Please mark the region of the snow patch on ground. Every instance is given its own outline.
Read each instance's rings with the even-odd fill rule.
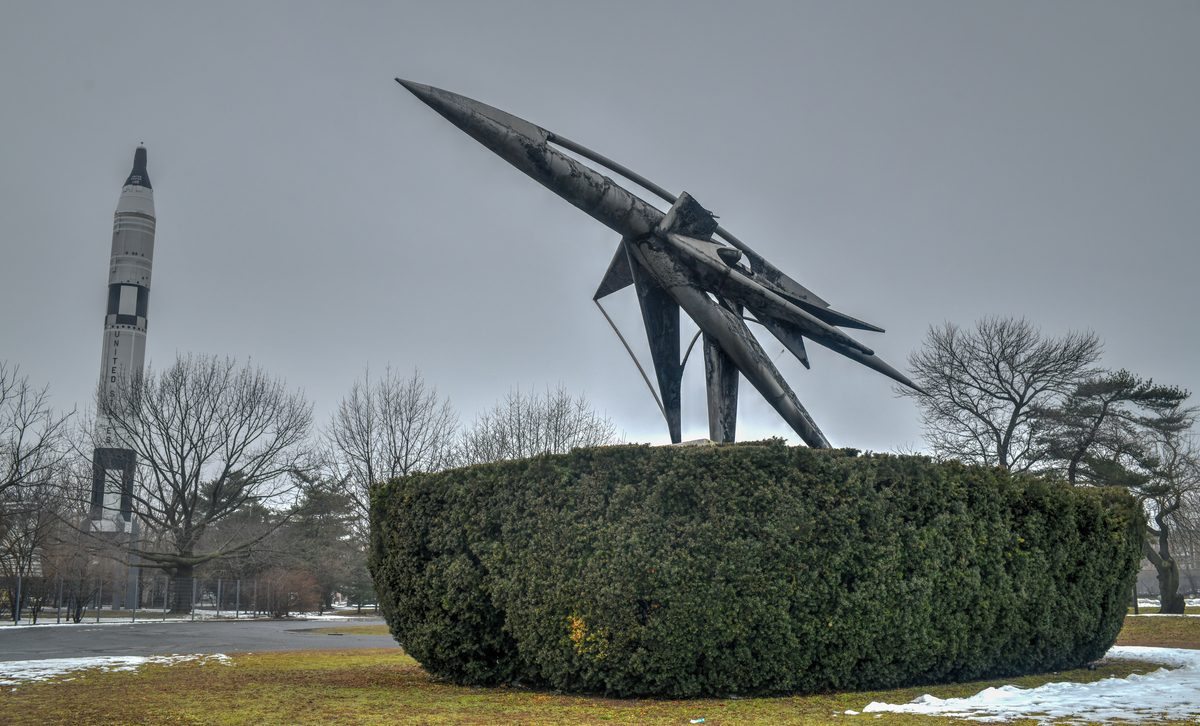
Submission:
[[[1160,606],[1160,600],[1156,598],[1139,598],[1138,601],[1139,608],[1143,607],[1150,608],[1156,608]],[[1185,599],[1185,605],[1190,606],[1200,606],[1200,598],[1189,597]]]
[[[1200,617],[1200,614],[1172,614],[1150,613],[1141,613],[1136,615],[1130,614],[1125,617],[1130,618],[1153,617],[1179,618],[1181,617],[1186,618],[1191,618]]]
[[[41,681],[80,670],[97,670],[105,672],[118,671],[133,671],[144,665],[152,664],[171,665],[184,662],[215,663],[229,664],[232,660],[224,654],[197,655],[140,656],[103,656],[38,660],[0,662],[0,686],[11,687]]]
[[[327,613],[322,614],[312,613],[297,613],[288,617],[299,620],[324,621],[339,621],[360,620],[370,617],[375,617],[368,613],[364,613],[364,615],[351,615]]]
[[[1128,722],[1190,719],[1200,715],[1200,650],[1126,646],[1114,646],[1106,655],[1112,659],[1134,659],[1160,663],[1174,670],[1160,669],[1144,675],[1131,675],[1125,678],[1109,678],[1091,683],[1056,682],[1029,689],[1008,685],[998,688],[988,688],[971,697],[942,699],[926,694],[906,704],[871,703],[862,709],[863,713],[897,712],[946,716],[984,722],[1001,722],[1020,718],[1071,724],[1078,723]]]

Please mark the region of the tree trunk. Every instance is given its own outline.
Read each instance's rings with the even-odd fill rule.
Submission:
[[[1185,613],[1185,597],[1178,592],[1180,577],[1178,565],[1173,558],[1166,558],[1155,564],[1160,592],[1160,614],[1176,614],[1181,615]]]
[[[1179,592],[1180,576],[1178,565],[1171,554],[1170,543],[1170,524],[1168,520],[1169,515],[1178,509],[1178,499],[1172,506],[1160,507],[1155,516],[1155,522],[1158,526],[1157,532],[1150,532],[1157,535],[1157,550],[1147,542],[1144,543],[1145,552],[1156,569],[1160,592],[1160,614],[1185,614],[1185,599]]]
[[[171,600],[171,614],[185,614],[190,612],[192,608],[193,585],[194,577],[194,565],[177,565],[171,572],[171,583],[174,589],[173,596]]]

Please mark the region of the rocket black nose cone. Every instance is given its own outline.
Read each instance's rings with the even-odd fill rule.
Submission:
[[[152,188],[148,174],[147,165],[147,152],[146,148],[139,145],[135,151],[134,163],[130,174],[125,182],[125,186],[140,186],[148,189]]]

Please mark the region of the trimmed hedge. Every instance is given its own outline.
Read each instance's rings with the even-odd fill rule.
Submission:
[[[372,498],[372,569],[383,612],[397,641],[432,674],[465,684],[521,683],[570,691],[671,697],[867,689],[1048,671],[1080,666],[1102,656],[1119,631],[1140,556],[1142,518],[1133,497],[1114,489],[1076,488],[1030,476],[911,457],[789,447],[776,441],[716,446],[599,448],[401,478],[381,486]]]

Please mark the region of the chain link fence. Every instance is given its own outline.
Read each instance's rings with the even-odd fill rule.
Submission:
[[[0,577],[0,622],[24,625],[52,622],[167,620],[176,619],[283,617],[301,612],[322,612],[322,603],[292,586],[287,577],[273,576],[269,573],[254,578],[170,577],[148,570],[134,570],[125,579],[112,576],[20,576]]]

